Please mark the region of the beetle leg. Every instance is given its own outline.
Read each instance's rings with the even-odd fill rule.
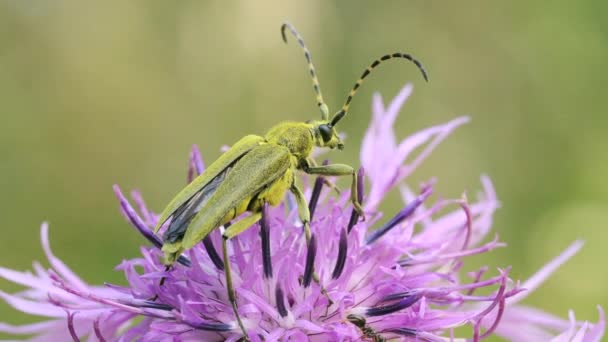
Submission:
[[[339,195],[341,194],[341,190],[337,185],[330,181],[325,178],[323,178],[323,183],[327,186],[335,191]],[[313,167],[317,167],[318,165],[314,159],[312,158],[308,158],[307,160],[307,164]],[[325,160],[324,163],[328,163],[328,160]]]
[[[303,193],[297,186],[293,183],[290,189],[292,193],[293,193],[297,203],[298,211],[299,218],[304,227],[307,245],[310,241],[311,236],[310,223],[310,212]]]
[[[297,204],[298,208],[299,220],[303,223],[304,227],[307,244],[308,246],[311,238],[310,221],[310,215],[309,208],[303,193],[295,184],[294,181],[290,189],[296,199]],[[329,301],[329,305],[333,304],[333,302],[329,296],[326,290],[320,281],[320,278],[316,271],[313,270],[313,280],[321,286],[321,293],[325,295]]]
[[[365,216],[362,207],[358,200],[357,189],[357,172],[351,166],[344,164],[329,164],[331,165],[315,166],[305,166],[302,170],[308,174],[316,175],[333,176],[340,176],[351,175],[352,179],[351,188],[351,192],[350,196],[355,210],[365,221]]]
[[[226,229],[222,235],[224,239],[230,239],[238,235],[246,230],[260,220],[261,216],[261,212],[256,212],[240,220],[226,228]]]
[[[238,324],[246,339],[248,335],[238,312],[237,302],[231,273],[229,255],[228,257],[227,241],[231,238],[241,233],[252,226],[254,224],[260,219],[262,214],[258,212],[244,218],[227,228],[224,232],[222,236],[223,261],[228,297]]]

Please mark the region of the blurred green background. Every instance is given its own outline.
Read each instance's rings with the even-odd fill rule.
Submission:
[[[0,265],[21,270],[30,268],[32,260],[45,261],[39,242],[39,224],[48,219],[52,246],[57,255],[92,284],[123,281],[122,274],[112,270],[122,259],[134,257],[143,241],[122,219],[111,186],[117,182],[124,190],[141,189],[149,205],[158,211],[184,183],[190,145],[198,143],[208,163],[219,155],[219,147],[249,133],[261,133],[280,120],[303,120],[319,117],[302,53],[293,41],[286,47],[280,39],[279,26],[289,19],[303,35],[310,48],[329,107],[336,110],[366,65],[385,52],[406,51],[423,60],[432,81],[426,85],[412,65],[394,62],[379,69],[362,88],[340,128],[348,133],[347,150],[330,154],[330,159],[357,165],[358,147],[370,117],[371,94],[379,90],[389,100],[408,81],[416,86],[396,125],[399,138],[462,114],[471,114],[473,121],[456,131],[411,178],[411,185],[437,175],[439,194],[457,198],[465,189],[472,199],[480,187],[479,174],[490,174],[503,206],[497,213],[494,228],[510,246],[474,261],[470,268],[483,263],[495,266],[513,265],[512,277],[524,279],[578,238],[587,240],[584,249],[526,301],[563,317],[571,307],[580,319],[597,320],[596,304],[608,304],[606,260],[608,239],[608,119],[607,110],[608,5],[601,1],[440,2],[436,1],[331,2],[327,1],[288,2],[128,1],[0,1],[0,213],[2,217]],[[29,319],[0,303],[0,320],[15,323]],[[0,280],[0,289],[12,292],[19,288]],[[385,208],[396,211],[396,201]]]

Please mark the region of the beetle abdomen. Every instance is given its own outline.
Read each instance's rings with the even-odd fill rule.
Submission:
[[[276,206],[282,202],[287,191],[292,185],[294,181],[294,173],[297,163],[297,158],[292,156],[290,161],[291,165],[285,172],[283,176],[272,183],[267,185],[251,202],[248,209],[250,211],[259,211],[265,202],[272,206]]]

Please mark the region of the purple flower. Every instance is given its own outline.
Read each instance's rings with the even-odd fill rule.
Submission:
[[[481,178],[482,190],[476,201],[470,202],[465,198],[432,200],[434,179],[415,189],[407,186],[404,181],[454,129],[468,121],[466,116],[426,129],[398,142],[393,131],[393,123],[412,89],[407,85],[386,109],[379,95],[374,96],[372,121],[362,144],[360,178],[368,181],[369,189],[363,197],[367,221],[360,221],[349,205],[349,193],[336,194],[319,179],[305,189],[314,215],[311,226],[313,237],[307,246],[293,199],[288,195],[282,205],[268,209],[267,225],[256,225],[230,241],[230,256],[240,315],[252,341],[344,341],[373,340],[379,337],[409,341],[478,341],[492,334],[516,341],[600,341],[605,329],[604,311],[598,305],[599,321],[595,324],[576,321],[573,313],[565,320],[519,303],[583,246],[578,240],[522,284],[509,278],[509,267],[492,271],[485,267],[466,274],[462,271],[467,257],[507,246],[495,237],[488,240],[494,212],[499,206],[492,184],[486,175]],[[136,210],[115,185],[123,216],[153,245],[141,248],[141,258],[123,261],[116,269],[123,271],[129,285],[125,287],[109,284],[94,286],[88,285],[52,254],[48,239],[48,225],[43,223],[41,230],[42,245],[51,266],[48,270],[34,262],[34,272],[21,272],[0,268],[0,276],[27,288],[13,295],[0,291],[0,296],[18,311],[48,319],[39,323],[17,326],[0,323],[0,332],[35,336],[31,340],[150,341],[238,341],[241,337],[225,289],[222,260],[219,254],[220,231],[215,231],[201,243],[183,255],[173,269],[167,271],[161,262],[160,239],[151,233],[158,216],[147,208],[139,193],[132,194]],[[384,217],[377,207],[394,187],[400,191],[404,203],[402,210],[391,217]],[[194,147],[191,154],[188,180],[205,169],[198,149]],[[457,339],[454,329],[466,325],[472,327],[467,337]],[[313,266],[320,279],[313,282]],[[363,195],[363,182],[358,193]]]

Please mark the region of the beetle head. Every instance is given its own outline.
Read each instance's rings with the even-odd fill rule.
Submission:
[[[335,128],[330,121],[322,120],[320,121],[315,121],[311,122],[312,127],[313,125],[314,142],[316,146],[321,147],[326,147],[332,149],[337,148],[341,150],[345,147],[344,146]]]

